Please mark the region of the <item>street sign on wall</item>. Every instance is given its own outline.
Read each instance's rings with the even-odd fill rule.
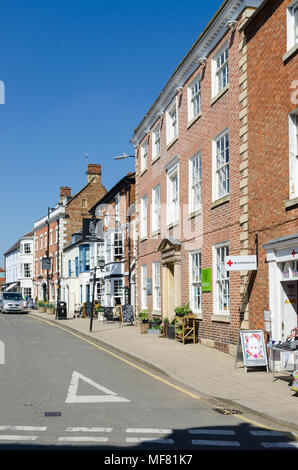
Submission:
[[[231,271],[252,270],[257,270],[257,259],[256,255],[250,255],[246,256],[227,256],[225,259],[225,266],[227,271]]]

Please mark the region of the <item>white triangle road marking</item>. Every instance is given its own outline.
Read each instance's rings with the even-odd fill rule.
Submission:
[[[100,385],[92,380],[79,373],[74,371],[72,377],[65,403],[102,403],[106,402],[107,403],[129,402],[130,400],[124,398],[119,396],[114,392],[105,387]],[[78,395],[77,392],[80,379],[104,393],[104,395]]]

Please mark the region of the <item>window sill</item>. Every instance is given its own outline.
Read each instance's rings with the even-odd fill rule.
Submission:
[[[187,129],[191,128],[193,124],[199,120],[201,118],[202,114],[201,112],[193,118],[191,119],[193,120],[189,121],[188,126],[187,124]]]
[[[202,214],[202,210],[200,209],[197,210],[192,212],[188,215],[188,220],[195,218],[197,216]]]
[[[149,169],[146,168],[144,169],[140,172],[140,177],[144,175],[147,171]]]
[[[178,140],[178,136],[177,136],[173,139],[167,144],[167,150],[169,150]]]
[[[216,314],[218,315],[213,315],[211,316],[211,320],[215,322],[229,323],[231,322],[229,314]]]
[[[282,60],[283,58],[283,63],[287,62],[290,59],[297,53],[298,49],[298,44],[296,44],[284,54]]]
[[[220,91],[217,95],[212,98],[210,105],[213,106],[213,104],[215,104],[229,89],[229,83],[227,86]]]
[[[152,165],[161,158],[161,155],[158,155],[158,156],[153,159],[152,159],[151,163]]]
[[[285,202],[285,208],[286,210],[290,209],[295,208],[298,206],[298,197],[295,198],[291,199],[290,199]]]
[[[152,238],[153,237],[155,237],[161,234],[161,230],[159,229],[156,230],[151,233]]]
[[[230,202],[230,199],[228,194],[227,196],[225,196],[213,202],[212,201],[211,208],[212,209],[213,209],[229,202]]]
[[[148,239],[147,236],[140,238],[140,242],[148,241],[146,240]]]
[[[177,221],[169,223],[168,225],[167,223],[167,228],[168,230],[173,228],[179,225],[179,220],[177,220]]]

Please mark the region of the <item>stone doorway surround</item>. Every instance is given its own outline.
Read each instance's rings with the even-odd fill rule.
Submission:
[[[161,254],[162,274],[162,317],[164,318],[168,317],[170,321],[175,316],[174,309],[175,307],[181,305],[181,242],[171,237],[165,237],[161,242],[158,248]]]

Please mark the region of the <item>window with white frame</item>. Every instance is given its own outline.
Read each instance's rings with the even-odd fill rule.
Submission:
[[[214,309],[217,314],[229,314],[230,303],[229,280],[229,271],[226,270],[225,259],[229,254],[229,244],[223,244],[218,246],[214,247],[214,290],[215,294],[214,299]]]
[[[31,244],[29,243],[24,243],[24,254],[30,254],[32,253]]]
[[[148,305],[147,300],[147,265],[142,265],[141,268],[141,308],[143,309],[147,309]]]
[[[228,131],[226,131],[218,137],[213,141],[213,200],[216,200],[225,196],[229,194],[229,135]]]
[[[201,152],[197,152],[194,156],[190,158],[189,163],[189,212],[193,213],[201,208],[201,182],[202,184],[201,177]]]
[[[295,113],[290,114],[289,119],[289,199],[298,198],[298,108]]]
[[[189,266],[190,272],[189,271],[190,287],[190,306],[193,312],[197,313],[201,312],[202,308],[202,300],[201,277],[201,252],[191,252],[190,255],[190,262]]]
[[[26,278],[30,278],[31,276],[31,264],[29,263],[24,263],[23,269],[24,277]]]
[[[147,169],[148,151],[148,145],[147,140],[141,147],[141,172],[145,171]]]
[[[141,199],[141,231],[140,229],[141,234],[141,238],[146,238],[147,236],[147,195],[144,195]]]
[[[161,187],[159,183],[152,191],[152,232],[158,231],[160,228],[161,205]]]
[[[116,298],[121,299],[120,304],[124,302],[122,302],[123,292],[123,279],[114,279],[114,298],[116,301]]]
[[[171,143],[177,136],[178,134],[178,118],[177,105],[176,98],[174,101],[167,111],[166,116],[166,136],[167,144]]]
[[[179,168],[178,164],[177,164],[167,171],[167,224],[171,224],[179,220]]]
[[[115,221],[117,225],[117,222],[120,222],[120,198],[119,194],[117,194],[114,199],[115,215]]]
[[[114,235],[114,242],[113,246],[114,252],[114,261],[121,261],[123,257],[123,233],[121,232],[115,232]]]
[[[212,96],[214,97],[222,90],[228,85],[229,81],[228,54],[228,44],[225,44],[212,59]]]
[[[153,278],[153,309],[158,311],[161,310],[161,266],[160,262],[156,262],[152,264]]]
[[[298,44],[298,0],[294,0],[288,5],[287,12],[287,50],[291,49]]]
[[[201,79],[200,74],[190,85],[188,88],[188,122],[192,121],[195,117],[199,115],[201,111]]]
[[[44,248],[43,247],[43,235],[40,235],[40,249]]]
[[[152,160],[154,160],[160,156],[160,148],[161,150],[160,143],[160,125],[157,125],[153,131],[152,134]]]
[[[49,242],[51,246],[53,243],[53,231],[51,228],[50,233],[50,241]]]

